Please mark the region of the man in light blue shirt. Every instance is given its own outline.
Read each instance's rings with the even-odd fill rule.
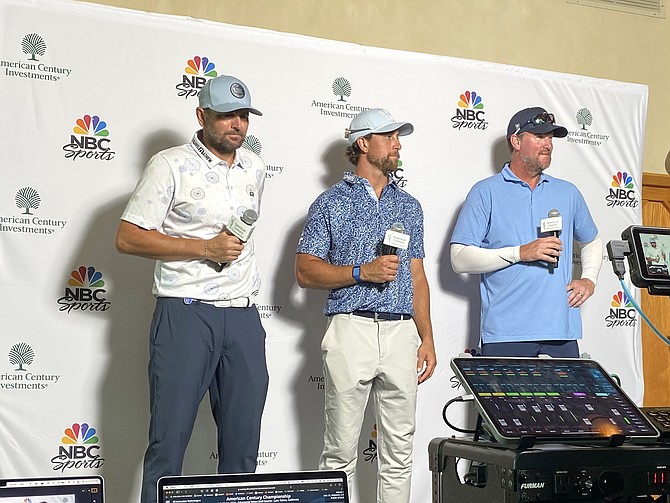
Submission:
[[[542,108],[534,107],[519,111],[511,119],[506,132],[511,159],[498,174],[480,181],[471,189],[461,210],[451,240],[451,259],[454,270],[459,273],[480,274],[481,312],[481,343],[483,356],[535,356],[542,354],[558,357],[579,357],[578,341],[582,336],[581,318],[578,308],[593,294],[602,261],[602,244],[595,224],[580,192],[572,183],[544,174],[550,164],[554,139],[567,136],[567,129],[554,123],[554,116]],[[573,241],[578,241],[583,271],[579,279],[572,279]],[[542,220],[559,224],[557,232],[542,232]]]

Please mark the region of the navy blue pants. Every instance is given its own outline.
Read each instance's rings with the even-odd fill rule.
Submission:
[[[552,341],[520,342],[494,343],[482,344],[482,356],[501,357],[535,357],[541,354],[545,354],[555,358],[579,358],[579,352],[578,344],[576,340],[567,340],[565,341]]]
[[[268,387],[268,377],[265,349],[265,333],[255,306],[244,308],[222,308],[196,302],[186,305],[182,299],[158,298],[154,313],[150,333],[150,355],[148,367],[151,415],[148,446],[144,459],[141,503],[155,503],[157,481],[163,475],[181,475],[184,455],[192,432],[200,402],[208,390],[213,416],[217,427],[218,473],[255,472],[260,438],[261,419]]]

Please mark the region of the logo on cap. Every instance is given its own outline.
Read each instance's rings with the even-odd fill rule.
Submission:
[[[245,95],[245,93],[244,89],[238,82],[234,82],[230,87],[230,91],[232,95],[238,99],[243,99]]]

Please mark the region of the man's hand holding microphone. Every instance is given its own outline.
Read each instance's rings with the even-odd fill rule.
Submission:
[[[544,234],[550,234],[550,236],[543,237],[524,245],[520,246],[520,258],[522,262],[530,262],[538,260],[545,261],[551,264],[554,268],[558,267],[559,257],[563,249],[562,242],[558,237],[562,230],[562,218],[558,210],[553,209],[548,212],[548,216],[540,221],[540,232]]]
[[[364,280],[371,283],[379,283],[383,289],[396,277],[399,265],[399,258],[396,252],[400,249],[406,250],[408,248],[410,236],[405,233],[405,229],[403,223],[394,223],[390,229],[386,231],[384,239],[382,243],[380,256],[375,259],[371,262],[365,265],[365,275]]]
[[[215,263],[215,271],[220,272],[230,263],[238,259],[244,248],[244,245],[252,235],[258,216],[257,212],[252,209],[247,209],[241,217],[233,215],[225,229],[221,234],[207,241],[207,259]]]

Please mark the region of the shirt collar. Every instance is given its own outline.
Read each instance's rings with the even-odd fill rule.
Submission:
[[[356,175],[352,172],[346,171],[343,176],[343,180],[349,184],[362,183],[370,185],[369,181],[365,178]],[[386,187],[391,186],[395,189],[398,188],[396,179],[389,178],[389,181]]]
[[[505,181],[516,183],[527,184],[513,173],[510,167],[508,161],[503,167],[501,171],[501,175]],[[542,183],[550,181],[550,177],[543,173],[542,173],[538,182],[538,185]]]
[[[353,172],[345,172],[343,176],[343,180],[350,185],[361,184],[376,202],[377,198],[373,188],[370,183],[366,178],[355,175]],[[388,190],[397,190],[398,186],[396,180],[389,178],[389,181],[382,191],[382,196]]]
[[[194,135],[191,141],[191,146],[197,154],[206,164],[210,169],[222,164],[227,167],[228,167],[227,161],[224,161],[212,153],[204,144],[199,137],[201,134],[202,130],[198,130]],[[234,160],[232,166],[229,168],[241,167],[239,153],[236,149]]]

